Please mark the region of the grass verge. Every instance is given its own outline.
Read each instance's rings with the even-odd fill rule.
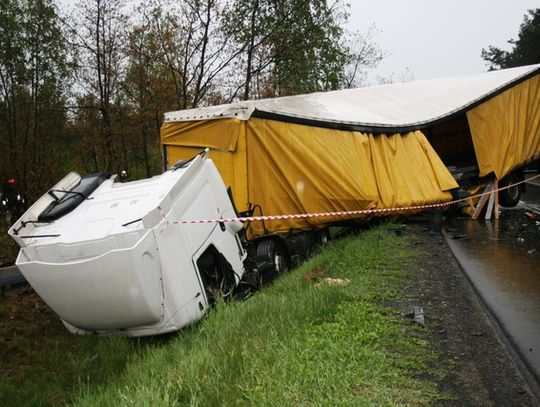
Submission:
[[[0,406],[34,406],[61,405],[72,399],[79,391],[81,387],[95,387],[106,383],[107,378],[119,373],[125,366],[130,356],[142,349],[140,343],[113,336],[104,338],[74,336],[68,333],[58,319],[30,288],[23,287],[6,291],[0,295]]]
[[[66,393],[54,401],[72,401],[78,405],[191,405],[195,406],[248,405],[280,406],[285,405],[427,405],[438,397],[435,384],[419,378],[432,361],[427,342],[414,332],[417,328],[400,318],[398,309],[383,306],[400,297],[400,287],[406,284],[408,265],[415,259],[404,239],[389,234],[386,227],[378,227],[356,236],[331,243],[322,253],[243,302],[220,304],[200,323],[165,340],[136,341],[119,338],[74,338],[78,341],[89,341],[92,357],[100,363],[73,360],[66,375],[62,367],[54,371],[66,380]],[[326,277],[350,281],[345,285],[315,285]],[[43,402],[48,403],[46,391],[33,389]],[[304,275],[322,273],[321,277],[305,280]],[[63,360],[62,351],[54,357]]]

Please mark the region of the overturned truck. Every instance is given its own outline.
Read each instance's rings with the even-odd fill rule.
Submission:
[[[391,208],[405,211],[414,206],[449,202],[460,188],[485,177],[505,178],[540,156],[540,66],[533,66],[477,75],[247,102],[167,113],[161,131],[165,173],[149,179],[124,183],[100,173],[84,177],[72,172],[45,194],[8,231],[21,247],[17,264],[29,282],[58,315],[71,332],[84,333],[116,331],[129,336],[151,335],[174,331],[201,318],[218,295],[230,295],[239,284],[257,285],[270,279],[328,239],[328,227],[339,222],[355,220],[359,217],[344,212]],[[267,215],[263,220],[240,223],[238,216]],[[303,217],[282,215],[325,213],[342,212],[331,216]],[[474,177],[463,177],[465,167]]]

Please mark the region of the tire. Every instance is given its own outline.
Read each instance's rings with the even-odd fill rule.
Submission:
[[[287,253],[281,244],[274,239],[265,239],[258,244],[257,249],[257,255],[268,255],[272,259],[273,267],[260,276],[261,283],[265,284],[271,281],[280,274],[285,273],[288,269]]]
[[[501,206],[510,208],[516,206],[519,202],[521,195],[522,187],[518,185],[499,191],[499,202]],[[500,180],[499,184],[499,188],[503,188],[516,183],[522,181],[522,177],[517,173],[512,173]]]

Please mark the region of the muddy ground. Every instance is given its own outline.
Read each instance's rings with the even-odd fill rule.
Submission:
[[[9,227],[5,218],[5,217],[0,215],[0,267],[6,267],[12,265],[18,252],[18,247],[16,243],[7,235],[7,231]]]
[[[425,252],[424,261],[414,265],[414,271],[418,276],[407,289],[407,298],[403,306],[420,305],[424,310],[426,334],[432,345],[440,354],[438,362],[443,369],[450,373],[445,377],[437,379],[440,389],[450,395],[452,399],[440,403],[440,405],[456,406],[540,406],[540,402],[535,398],[522,376],[516,362],[509,354],[509,350],[502,341],[496,325],[489,317],[483,305],[452,255],[442,235],[431,235],[424,224],[408,224],[403,232],[409,235],[411,245]]]
[[[449,372],[443,377],[426,372],[425,378],[437,382],[441,391],[449,395],[447,400],[439,401],[438,406],[540,406],[540,402],[533,396],[524,380],[516,363],[509,354],[498,333],[463,273],[452,256],[442,236],[429,234],[425,223],[408,223],[402,231],[408,237],[411,247],[424,253],[421,260],[415,263],[409,271],[415,274],[406,290],[407,296],[398,303],[392,305],[402,309],[412,306],[420,306],[424,309],[425,323],[422,333],[440,355],[436,367]],[[25,353],[25,349],[19,349],[8,340],[21,321],[25,321],[26,330],[31,326],[30,335],[35,335],[35,341],[30,340],[34,346],[39,344],[39,337],[53,331],[57,332],[64,330],[60,322],[29,286],[6,291],[0,297],[0,361],[7,366]]]

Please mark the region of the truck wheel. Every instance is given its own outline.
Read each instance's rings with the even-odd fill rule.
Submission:
[[[499,191],[499,201],[502,206],[507,207],[515,207],[519,202],[521,195],[521,185],[513,186],[509,188]],[[499,183],[499,188],[507,187],[521,181],[521,177],[516,173],[512,173],[502,179]]]
[[[269,282],[278,275],[286,272],[288,268],[288,265],[286,252],[282,245],[279,244],[276,240],[272,239],[267,239],[260,242],[257,247],[257,255],[269,255],[272,260],[273,266],[272,270],[265,273],[261,276],[261,280],[263,284]]]

